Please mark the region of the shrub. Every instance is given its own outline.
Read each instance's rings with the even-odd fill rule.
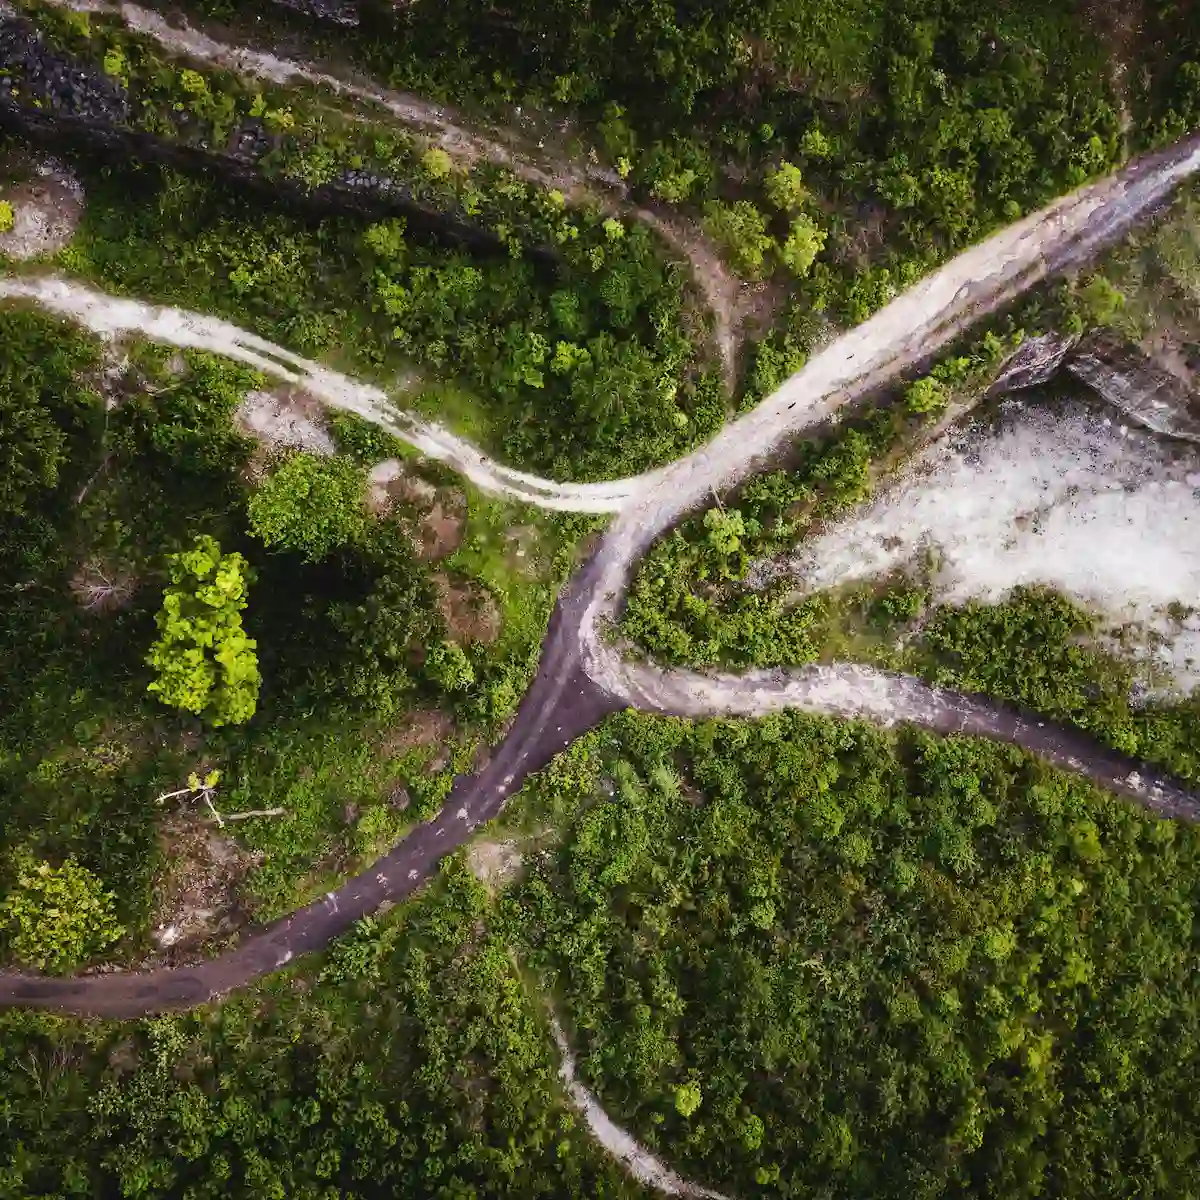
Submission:
[[[15,222],[15,214],[12,205],[9,201],[0,200],[0,233],[5,233],[9,232],[13,229]]]
[[[801,151],[806,157],[821,160],[831,158],[835,148],[829,137],[818,127],[814,126],[805,132],[802,136],[800,142]]]
[[[675,1088],[675,1107],[678,1113],[685,1118],[689,1118],[700,1108],[702,1101],[702,1093],[699,1084],[693,1081]]]
[[[353,461],[343,457],[323,458],[300,452],[292,457],[262,485],[251,499],[248,508],[251,530],[265,545],[303,554],[308,562],[318,561],[340,546],[356,540],[365,529],[366,515],[364,505],[365,484],[363,472]]]
[[[798,277],[803,278],[809,274],[817,256],[825,246],[827,236],[825,231],[819,228],[811,218],[801,215],[792,220],[788,237],[780,248],[779,254],[784,265]]]
[[[945,405],[948,395],[945,385],[933,377],[928,376],[915,380],[905,391],[905,406],[911,413],[924,414],[938,411]]]
[[[452,172],[453,164],[451,157],[444,149],[433,147],[425,152],[421,160],[422,167],[426,175],[433,180],[442,180],[448,178]]]
[[[764,188],[768,201],[777,209],[787,212],[795,211],[803,205],[809,194],[800,170],[792,163],[785,161],[765,175]]]
[[[10,952],[23,965],[55,973],[68,972],[120,939],[126,931],[114,918],[114,896],[104,888],[101,880],[86,868],[69,858],[58,869],[43,861],[38,861],[26,850],[18,850],[14,856],[15,882],[0,908],[0,928],[6,933]]]
[[[753,204],[747,201],[737,201],[731,204],[713,201],[705,206],[704,228],[708,234],[728,251],[736,269],[753,278],[761,276],[767,254],[773,245],[773,239],[767,235],[765,218]]]
[[[430,649],[426,659],[426,668],[429,675],[447,691],[465,691],[475,682],[475,672],[463,649],[457,643],[444,641]]]
[[[255,712],[261,679],[257,665],[256,644],[243,630],[241,614],[247,603],[248,571],[244,557],[235,553],[223,556],[216,540],[203,535],[190,551],[172,555],[169,561],[170,583],[156,620],[161,636],[152,647],[147,659],[158,675],[147,687],[165,704],[204,716],[213,726],[246,723]]]
[[[1116,286],[1101,273],[1097,272],[1077,289],[1077,296],[1080,307],[1080,314],[1085,327],[1110,324],[1125,305],[1125,296]]]

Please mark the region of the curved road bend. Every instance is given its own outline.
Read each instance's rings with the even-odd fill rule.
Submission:
[[[436,818],[417,827],[386,856],[338,889],[245,938],[241,945],[217,958],[191,966],[62,978],[0,972],[0,1007],[31,1007],[100,1017],[124,1019],[198,1006],[285,966],[298,955],[320,949],[384,903],[410,896],[433,876],[441,859],[464,843],[480,825],[492,819],[526,779],[610,713],[624,707],[589,680],[580,670],[576,636],[583,598],[592,581],[587,564],[560,599],[551,618],[535,680],[523,698],[509,732],[483,770],[472,776],[460,776]]]
[[[0,299],[25,300],[77,323],[101,337],[139,336],[181,349],[201,350],[239,361],[277,379],[300,386],[325,405],[354,414],[382,428],[429,457],[447,464],[482,490],[551,510],[604,513],[618,511],[642,485],[647,476],[592,483],[556,482],[500,464],[440,424],[397,409],[384,389],[353,379],[217,317],[168,306],[160,306],[103,292],[85,283],[57,275],[0,275]]]
[[[633,708],[693,719],[764,716],[787,710],[799,710],[821,715],[868,721],[879,726],[912,725],[944,735],[974,736],[1010,743],[1062,770],[1083,775],[1102,788],[1128,797],[1162,816],[1200,823],[1200,795],[1185,789],[1154,768],[1109,749],[1076,728],[1056,723],[1028,710],[985,696],[934,687],[911,675],[855,664],[823,664],[731,674],[665,670],[646,663],[626,662],[623,696]]]
[[[818,668],[792,678],[693,676],[625,663],[604,635],[608,619],[617,614],[632,565],[659,533],[715,491],[741,480],[783,443],[932,353],[976,319],[1056,270],[1082,261],[1167,196],[1176,183],[1200,168],[1200,134],[1051,205],[965,252],[818,355],[754,410],[732,423],[703,448],[666,468],[638,477],[611,529],[563,594],[550,622],[538,671],[510,731],[483,772],[459,780],[442,811],[367,871],[324,898],[250,936],[235,950],[209,962],[181,969],[63,979],[0,973],[0,1004],[123,1018],[198,1005],[285,965],[296,955],[320,948],[384,901],[405,898],[430,877],[441,857],[460,846],[480,823],[491,819],[526,777],[610,712],[635,702],[653,711],[727,715],[794,703],[818,711],[924,724],[941,732],[967,732],[1007,740],[1166,813],[1196,819],[1200,800],[1074,732],[1017,712],[988,699],[935,692],[909,677],[835,667],[822,692]],[[879,699],[864,705],[861,689],[873,690]],[[846,672],[860,693],[847,697]]]
[[[512,170],[518,177],[544,190],[559,189],[577,200],[588,197],[613,216],[640,221],[647,225],[688,262],[695,285],[714,317],[714,344],[730,394],[735,387],[738,311],[746,286],[726,268],[715,247],[705,236],[687,228],[667,209],[652,211],[629,202],[627,182],[613,168],[583,160],[547,157],[519,144],[523,135],[491,137],[469,128],[464,118],[446,105],[430,103],[414,95],[365,86],[328,73],[312,65],[244,47],[225,44],[191,27],[185,19],[168,22],[160,13],[131,2],[105,4],[103,0],[49,0],[56,6],[83,12],[101,11],[120,16],[130,30],[155,41],[170,53],[200,60],[239,74],[285,86],[306,83],[386,111],[405,126],[419,131],[467,166],[479,158]]]

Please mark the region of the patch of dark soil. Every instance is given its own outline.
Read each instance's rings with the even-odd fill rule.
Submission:
[[[443,572],[433,575],[433,582],[438,594],[438,606],[454,639],[487,645],[495,641],[501,629],[501,615],[496,603],[489,594],[479,587],[460,581],[453,580]]]

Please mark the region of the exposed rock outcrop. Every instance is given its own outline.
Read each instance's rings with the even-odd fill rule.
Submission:
[[[1175,374],[1158,365],[1138,348],[1115,338],[1099,335],[1082,342],[1065,363],[1065,370],[1134,422],[1158,434],[1200,443],[1200,394]]]
[[[1079,381],[1130,420],[1157,434],[1200,443],[1200,390],[1186,382],[1178,370],[1168,370],[1140,348],[1108,332],[1098,332],[1083,338],[1052,333],[1027,340],[1006,362],[987,393],[988,397],[1045,385],[1063,372]]]
[[[1009,392],[1043,385],[1056,376],[1078,341],[1076,337],[1054,333],[1026,339],[1004,364],[988,392],[989,398]]]

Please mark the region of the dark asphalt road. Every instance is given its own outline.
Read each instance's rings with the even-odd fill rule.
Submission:
[[[623,705],[592,682],[580,669],[577,631],[584,601],[593,583],[590,561],[580,570],[559,601],[550,621],[536,678],[523,699],[508,734],[482,772],[459,778],[437,818],[416,828],[384,858],[334,892],[250,935],[236,949],[210,961],[185,967],[62,978],[0,972],[0,1007],[29,1007],[111,1018],[128,1018],[195,1007],[279,969],[299,955],[322,948],[384,902],[401,900],[426,884],[442,858],[462,845],[478,827],[495,817],[528,776],[544,767],[555,755]]]

